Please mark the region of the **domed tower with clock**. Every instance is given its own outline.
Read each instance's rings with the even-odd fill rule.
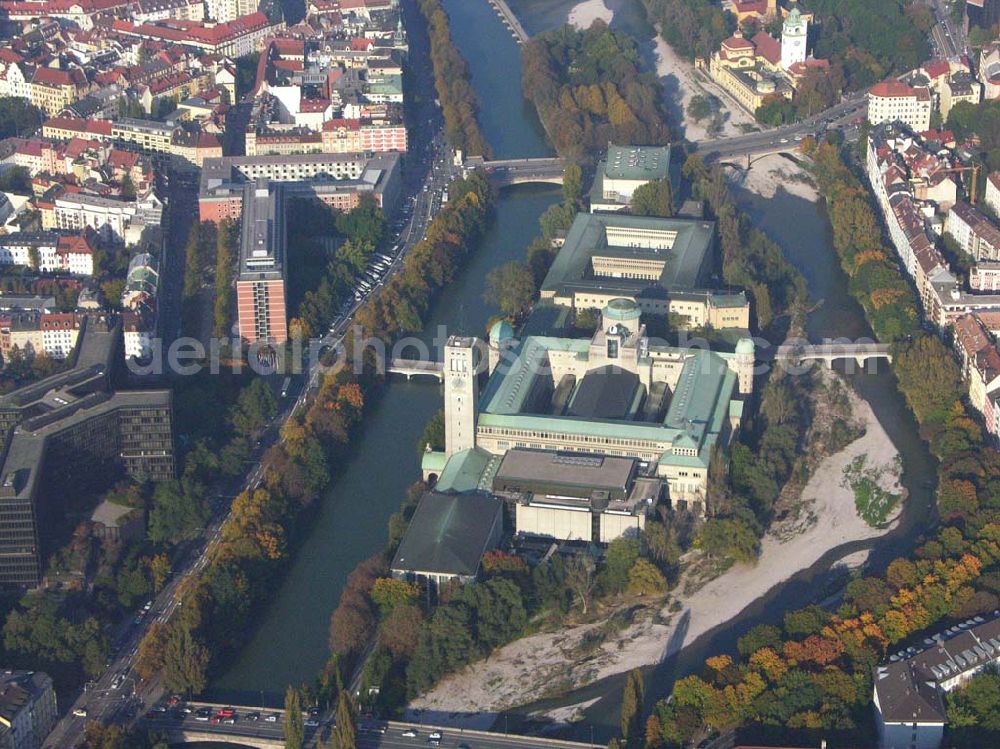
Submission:
[[[476,429],[478,410],[477,353],[476,339],[471,337],[451,336],[444,347],[443,377],[444,383],[445,438],[445,453],[448,457],[476,446]]]

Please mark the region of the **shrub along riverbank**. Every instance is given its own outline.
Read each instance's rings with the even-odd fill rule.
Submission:
[[[440,0],[418,0],[418,5],[427,25],[430,42],[430,53],[434,71],[435,85],[445,121],[445,134],[448,144],[455,149],[461,149],[466,156],[489,156],[489,146],[481,132],[477,117],[478,105],[476,92],[471,83],[468,65],[451,38],[449,20]]]
[[[864,190],[833,144],[808,145],[816,160],[814,172],[830,208],[834,247],[877,336],[897,342],[892,366],[899,386],[938,462],[937,506],[942,524],[919,539],[911,558],[898,558],[877,574],[850,581],[842,602],[833,611],[814,606],[786,613],[781,627],[758,625],[738,642],[739,657],[720,655],[707,659],[702,670],[675,683],[672,702],[659,701],[647,721],[647,747],[688,746],[711,731],[743,727],[750,736],[773,735],[788,740],[813,741],[818,735],[857,744],[873,741],[871,716],[872,668],[907,638],[1000,607],[1000,454],[984,442],[980,428],[963,407],[961,382],[955,358],[939,339],[922,333],[916,318],[917,298],[882,242],[880,227]],[[980,720],[965,708],[961,690],[949,703],[949,716],[965,727]]]

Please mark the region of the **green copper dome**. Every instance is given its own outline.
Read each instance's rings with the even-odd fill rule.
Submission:
[[[515,335],[514,330],[510,323],[505,319],[499,319],[491,327],[489,333],[489,339],[490,343],[497,344],[503,341],[513,339]]]
[[[627,322],[636,320],[640,318],[641,312],[637,304],[633,300],[625,298],[617,298],[609,301],[603,312],[603,317],[606,322]]]

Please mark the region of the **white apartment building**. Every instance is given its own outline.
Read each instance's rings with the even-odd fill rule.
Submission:
[[[63,194],[56,198],[53,211],[55,228],[76,233],[91,229],[105,242],[133,244],[137,242],[144,227],[158,225],[162,217],[162,203],[151,190],[144,196],[133,202],[80,193],[72,194]]]
[[[50,677],[43,672],[17,671],[0,671],[0,749],[39,749],[57,721],[57,707],[55,694]]]
[[[24,71],[19,63],[7,63],[0,74],[0,95],[26,99],[30,99],[30,75],[26,77]]]
[[[50,315],[43,315],[40,321],[40,328],[42,335],[42,346],[45,353],[56,360],[63,360],[71,354],[76,345],[80,329],[80,319],[74,314],[54,314]]]
[[[1000,260],[1000,230],[968,203],[960,201],[954,204],[946,217],[945,230],[959,245],[967,253],[977,261],[985,260],[992,261]]]
[[[0,265],[20,265],[44,272],[60,272],[84,276],[93,275],[94,269],[93,248],[84,236],[61,236],[50,233],[35,234],[18,232],[0,237]]]
[[[55,225],[58,229],[79,232],[87,228],[93,229],[104,241],[122,243],[136,210],[134,203],[93,195],[76,193],[62,195],[56,198],[54,206]]]
[[[996,215],[1000,216],[1000,172],[993,172],[988,175],[986,182],[986,186],[983,197],[983,203],[991,209]]]
[[[937,749],[941,745],[947,714],[943,695],[990,666],[1000,663],[1000,622],[995,611],[988,620],[986,615],[976,617],[925,639],[921,650],[911,655],[912,649],[891,655],[888,663],[875,667],[873,701],[875,709],[881,749]]]
[[[930,129],[930,121],[932,109],[932,102],[929,89],[925,87],[912,87],[893,78],[872,86],[868,93],[868,121],[874,125],[884,122],[902,121],[917,133]]]
[[[241,16],[249,15],[256,12],[258,8],[258,3],[254,0],[205,0],[206,17],[219,22],[227,22],[235,19]]]

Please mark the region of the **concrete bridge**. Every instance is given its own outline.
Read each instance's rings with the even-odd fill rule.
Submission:
[[[509,6],[505,0],[488,0],[490,4],[497,12],[505,26],[511,31],[512,35],[519,44],[522,44],[528,40],[529,36],[525,29]]]
[[[457,743],[465,743],[478,749],[599,749],[601,745],[554,739],[443,726],[431,722],[421,723],[390,721],[369,721],[362,719],[358,726],[357,742],[359,749],[375,749],[388,746],[397,749],[426,749],[430,732],[437,731],[443,735],[442,745],[453,746]],[[197,722],[190,716],[177,716],[148,714],[142,720],[143,726],[164,736],[170,745],[188,742],[213,742],[245,747],[249,749],[285,749],[283,713],[251,708],[235,707],[238,717],[234,724],[222,724],[207,722]],[[328,741],[333,722],[328,715],[320,719],[321,726],[306,727],[304,747],[308,749],[318,749],[321,740]],[[274,722],[246,719],[254,712],[262,716],[272,714],[278,719]],[[205,703],[189,703],[193,706],[210,706]],[[217,709],[225,706],[211,705]]]
[[[233,726],[228,726],[233,732],[188,729],[184,728],[170,729],[165,732],[166,739],[169,745],[195,743],[230,744],[250,749],[284,749],[285,741],[282,735],[267,736],[238,733]],[[308,742],[307,745],[316,746],[315,742]]]
[[[385,369],[386,374],[397,374],[405,376],[408,380],[415,376],[425,375],[434,377],[443,382],[443,364],[440,362],[429,361],[414,359],[401,359],[391,359]]]
[[[844,359],[856,361],[858,365],[863,367],[870,359],[883,359],[892,362],[891,347],[887,344],[883,344],[872,342],[852,343],[832,341],[820,344],[785,344],[778,347],[774,354],[773,360],[797,365],[809,361],[824,361],[832,368],[834,361]]]
[[[530,183],[562,184],[566,165],[564,159],[555,157],[497,160],[484,160],[470,157],[465,164],[470,167],[482,167],[486,172],[491,183],[498,187]]]

